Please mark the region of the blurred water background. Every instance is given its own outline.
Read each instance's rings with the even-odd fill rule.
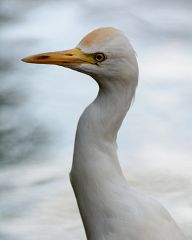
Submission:
[[[192,137],[191,133],[192,121],[192,113],[191,109],[192,99],[192,20],[191,16],[192,6],[192,0],[117,0],[96,1],[88,0],[60,0],[56,1],[50,0],[39,1],[35,0],[0,0],[0,69],[1,73],[0,84],[0,240],[36,240],[69,239],[74,240],[85,239],[85,235],[68,177],[72,160],[73,145],[76,126],[79,117],[85,106],[93,100],[98,90],[97,85],[87,76],[61,67],[25,64],[19,60],[24,57],[35,53],[73,48],[86,33],[100,26],[112,26],[122,29],[130,39],[137,53],[140,69],[140,79],[135,101],[120,131],[118,141],[121,164],[127,178],[133,186],[153,196],[166,206],[187,236],[192,240]]]

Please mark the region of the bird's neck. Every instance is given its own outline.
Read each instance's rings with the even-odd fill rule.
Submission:
[[[79,121],[76,134],[73,162],[70,176],[72,185],[77,201],[88,239],[98,239],[100,238],[94,230],[95,221],[100,222],[100,227],[102,228],[102,217],[100,213],[108,208],[107,203],[113,191],[110,189],[112,185],[124,184],[125,182],[118,159],[116,149],[116,139],[119,128],[129,108],[135,92],[135,86],[117,86],[106,88],[100,87],[99,93],[95,101],[86,108]],[[114,211],[109,208],[109,212]]]
[[[72,168],[70,176],[72,185],[75,193],[80,210],[81,211],[82,207],[81,200],[85,202],[88,200],[89,191],[94,191],[98,190],[105,185],[109,181],[123,178],[123,176],[117,156],[116,147],[116,139],[119,128],[129,108],[135,92],[135,86],[115,86],[107,89],[100,87],[98,95],[94,102],[87,107],[81,117],[78,124],[76,135],[74,153]]]
[[[116,152],[116,139],[118,131],[125,116],[131,104],[131,102],[135,92],[135,86],[121,86],[113,86],[107,89],[100,87],[98,95],[94,102],[87,107],[84,112],[80,118],[77,129],[75,143],[74,155],[72,169],[72,173],[76,172],[79,177],[85,173],[91,177],[91,171],[108,171],[107,167],[112,168],[114,173],[119,173],[121,172]]]

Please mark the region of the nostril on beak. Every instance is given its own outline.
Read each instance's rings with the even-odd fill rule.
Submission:
[[[64,55],[66,56],[73,56],[73,54],[68,53],[66,54]]]
[[[38,56],[37,59],[40,60],[46,59],[50,57],[46,55],[41,55],[43,56]]]

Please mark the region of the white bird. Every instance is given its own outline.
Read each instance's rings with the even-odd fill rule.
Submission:
[[[123,174],[118,160],[116,139],[118,131],[127,112],[134,96],[138,81],[138,66],[134,50],[125,35],[120,31],[114,28],[99,28],[85,36],[75,48],[71,50],[39,54],[25,58],[22,60],[29,63],[48,64],[54,64],[66,67],[82,72],[91,76],[99,84],[99,91],[96,98],[85,110],[80,118],[77,129],[75,142],[73,162],[70,175],[71,183],[73,188],[88,240],[182,240],[186,239],[181,231],[165,208],[159,202],[148,196],[132,188],[126,180]]]

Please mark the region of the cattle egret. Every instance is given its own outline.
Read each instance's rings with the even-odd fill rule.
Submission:
[[[138,66],[134,50],[125,35],[120,31],[114,28],[109,27],[97,29],[90,33],[82,39],[76,48],[70,50],[44,53],[31,56],[23,59],[24,62],[42,64],[54,64],[73,69],[80,72],[90,75],[99,85],[99,91],[96,98],[85,110],[80,118],[77,128],[76,135],[72,168],[70,174],[70,178],[84,226],[86,234],[88,240],[184,240],[185,238],[183,234],[175,222],[167,211],[159,202],[148,196],[132,188],[125,178],[123,174],[118,160],[116,139],[118,131],[127,112],[134,96],[138,81]]]

